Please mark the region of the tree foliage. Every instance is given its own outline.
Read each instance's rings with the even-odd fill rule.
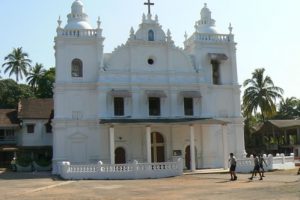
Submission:
[[[272,80],[269,76],[264,76],[265,68],[257,69],[252,73],[252,78],[244,81],[243,86],[246,87],[243,97],[243,111],[246,116],[251,116],[253,112],[255,115],[258,109],[260,109],[261,114],[263,121],[268,117],[273,116],[276,112],[276,102],[277,98],[282,99],[283,90],[279,87],[275,86]]]
[[[35,93],[38,89],[38,85],[41,80],[43,77],[46,71],[46,70],[42,68],[44,68],[42,64],[36,63],[34,67],[30,68],[30,70],[26,79],[26,80],[28,83],[32,88]]]
[[[2,64],[2,68],[4,68],[4,73],[9,72],[9,76],[16,75],[16,81],[9,79],[0,79],[0,108],[17,108],[18,103],[20,99],[25,98],[53,98],[53,85],[55,81],[55,68],[50,68],[49,70],[45,70],[43,65],[37,62],[34,67],[30,66],[31,61],[28,57],[28,54],[22,50],[22,46],[18,48],[14,48],[13,51],[4,58],[5,62]],[[18,80],[23,79],[24,76],[29,84],[18,84]]]
[[[17,108],[18,103],[20,99],[25,98],[30,98],[34,97],[33,91],[31,89],[28,85],[23,84],[19,84],[13,80],[11,79],[2,79],[4,80],[0,80],[0,86],[1,90],[0,91],[0,108]]]
[[[300,118],[300,99],[294,98],[296,97],[290,97],[292,98],[287,98],[282,100],[279,105],[279,109],[277,114],[275,118],[278,119],[293,119]]]
[[[37,82],[37,89],[35,93],[36,97],[39,98],[52,98],[53,96],[53,85],[55,81],[55,68],[50,68],[49,70],[45,71],[43,75],[41,76]]]
[[[22,81],[23,77],[23,76],[27,76],[27,72],[29,67],[30,67],[31,60],[29,59],[28,58],[28,54],[25,52],[23,52],[22,47],[18,47],[20,48],[14,48],[12,52],[5,57],[4,59],[6,62],[1,66],[5,68],[4,73],[7,73],[9,70],[9,77],[11,77],[13,75],[17,76],[16,77],[16,81],[18,82],[20,78]]]

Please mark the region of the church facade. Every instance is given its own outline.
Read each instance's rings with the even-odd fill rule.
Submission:
[[[149,7],[147,14],[142,16],[142,21],[137,30],[131,28],[128,40],[110,53],[104,53],[104,39],[102,35],[101,22],[97,20],[97,27],[93,28],[89,23],[81,1],[75,0],[72,5],[67,24],[63,28],[60,18],[58,21],[57,34],[55,38],[56,78],[54,93],[53,146],[53,173],[58,173],[58,163],[64,161],[72,163],[96,163],[100,161],[107,164],[131,163],[135,161],[142,163],[148,163],[167,162],[182,158],[184,168],[194,170],[200,168],[228,168],[228,155],[231,151],[238,156],[242,156],[245,152],[244,143],[243,120],[241,116],[240,99],[240,87],[237,76],[236,51],[236,46],[230,25],[228,34],[220,34],[215,27],[215,21],[211,16],[211,12],[205,4],[201,11],[201,19],[196,21],[195,32],[189,37],[185,37],[184,48],[175,47],[170,30],[164,31],[159,23],[157,16],[152,16],[150,9],[150,2],[146,3]]]

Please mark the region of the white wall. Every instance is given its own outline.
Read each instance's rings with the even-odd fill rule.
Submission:
[[[46,131],[45,124],[49,121],[47,120],[29,120],[23,119],[23,123],[22,127],[19,132],[19,134],[18,134],[20,138],[18,141],[19,142],[18,145],[23,146],[51,146],[52,144],[53,133],[46,133]],[[33,124],[34,126],[34,133],[27,133],[27,125],[29,124]]]

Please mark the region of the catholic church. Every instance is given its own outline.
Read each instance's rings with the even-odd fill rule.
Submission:
[[[245,152],[244,142],[243,121],[240,105],[240,86],[238,82],[236,56],[236,45],[230,24],[228,32],[224,34],[217,31],[211,11],[205,3],[200,13],[200,18],[194,24],[195,29],[191,36],[185,36],[184,49],[175,45],[170,30],[164,30],[157,15],[153,16],[151,9],[154,4],[149,1],[144,4],[148,7],[148,12],[142,16],[141,21],[136,30],[131,27],[127,40],[109,53],[104,53],[105,45],[100,19],[94,29],[90,24],[83,3],[79,0],[75,0],[71,7],[71,13],[67,15],[67,23],[63,27],[61,19],[58,20],[57,34],[55,40],[56,78],[54,93],[53,146],[53,174],[59,174],[59,163],[67,161],[72,164],[91,164],[100,162],[111,165],[137,163],[165,163],[174,161],[181,157],[183,169],[220,168],[228,168],[228,156],[231,151],[238,157],[242,156]]]

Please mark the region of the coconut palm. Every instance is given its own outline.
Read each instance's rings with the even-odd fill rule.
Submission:
[[[44,68],[42,64],[36,63],[34,67],[30,68],[30,71],[29,72],[26,80],[28,83],[32,88],[34,92],[37,90],[38,84],[40,80],[41,80],[44,75],[46,70],[44,69],[42,68]]]
[[[269,76],[264,76],[265,68],[257,69],[252,73],[252,78],[244,81],[243,86],[247,87],[244,92],[243,99],[243,109],[245,116],[250,116],[253,112],[257,114],[258,107],[261,112],[262,120],[265,121],[266,117],[270,117],[276,113],[276,107],[275,103],[277,98],[282,99],[283,89],[279,87],[275,86],[272,80]]]
[[[279,110],[277,118],[284,119],[292,119],[300,117],[300,100],[294,97],[290,97],[292,98],[287,98],[282,100],[279,105]]]
[[[22,51],[22,47],[18,47],[20,48],[14,48],[12,52],[7,56],[3,59],[6,61],[2,66],[2,67],[6,67],[4,71],[4,73],[8,72],[9,70],[9,77],[14,74],[16,77],[16,81],[18,82],[20,77],[20,79],[23,79],[23,75],[26,76],[27,74],[27,68],[31,67],[30,66],[31,61],[32,60],[28,59],[28,55],[27,53]]]

